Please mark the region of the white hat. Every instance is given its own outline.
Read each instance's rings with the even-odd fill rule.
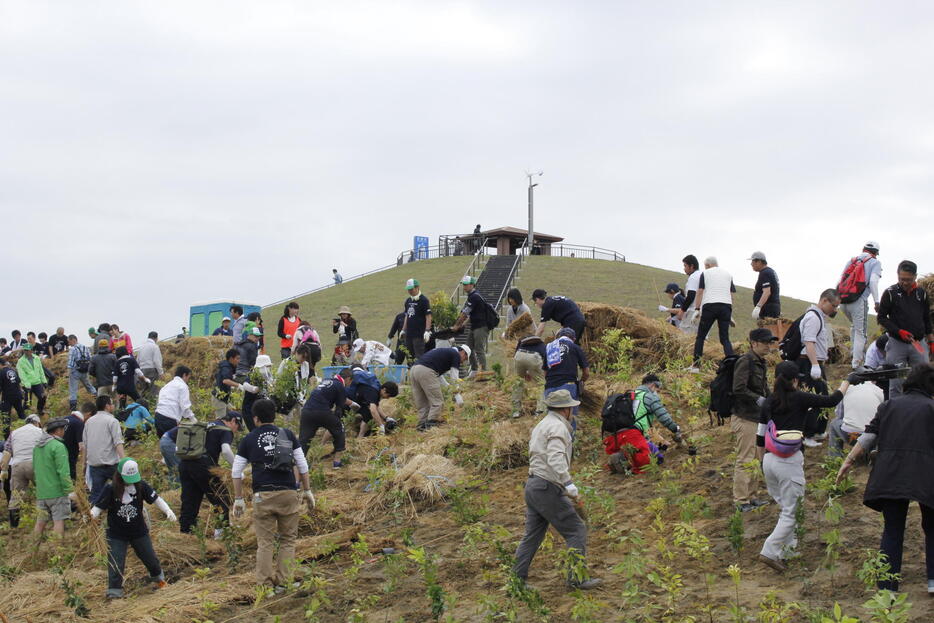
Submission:
[[[353,343],[353,347],[352,345],[353,350],[357,350],[362,346],[365,344],[365,340],[361,339],[363,338],[357,338]]]
[[[472,352],[469,346],[465,345],[460,345],[462,346],[458,346],[458,348],[467,354],[468,358],[471,356]]]
[[[257,356],[254,366],[256,368],[267,367],[271,367],[272,364],[271,359],[268,355],[262,354]]]
[[[25,422],[28,423],[33,422],[31,423],[39,424],[41,421],[40,416],[37,414],[30,414],[25,418]]]
[[[227,321],[231,321],[231,318],[225,316],[225,317],[222,318],[222,322]]]
[[[874,241],[869,241],[864,244],[864,249],[872,250],[877,254],[879,254],[880,248],[878,242]]]

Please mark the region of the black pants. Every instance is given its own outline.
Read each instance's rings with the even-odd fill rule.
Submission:
[[[3,440],[7,439],[11,432],[11,414],[14,409],[21,421],[26,417],[22,393],[12,396],[4,395],[0,404],[0,413],[2,416]]]
[[[231,502],[229,492],[220,478],[210,472],[210,468],[216,464],[208,457],[204,457],[199,460],[182,460],[178,466],[181,485],[181,508],[179,518],[179,527],[181,533],[190,533],[197,520],[202,500],[206,497],[211,504],[221,511],[225,524],[229,523],[229,510]]]
[[[27,388],[27,403],[30,403],[28,398],[29,394],[35,395],[37,400],[36,405],[36,411],[40,414],[44,414],[47,397],[44,385],[40,384]]]
[[[324,428],[332,435],[334,452],[339,452],[345,450],[345,434],[342,421],[334,411],[320,411],[303,409],[301,413],[299,441],[303,451],[307,453],[310,442],[320,428]]]
[[[562,326],[570,328],[575,331],[575,343],[580,343],[586,326],[586,319],[582,316],[569,319],[562,323]]]
[[[881,501],[884,524],[884,528],[882,536],[880,549],[887,557],[892,573],[900,573],[902,564],[903,545],[906,520],[910,500],[904,499],[890,499]],[[925,537],[926,575],[929,580],[934,579],[934,508],[919,504],[922,517],[922,527]],[[878,588],[897,591],[899,586],[897,581],[879,582]]]
[[[171,418],[169,418],[158,413],[154,413],[154,417],[156,424],[157,437],[160,437],[173,428],[179,425],[179,422]]]
[[[725,303],[709,303],[702,306],[701,316],[694,347],[694,364],[698,365],[702,357],[704,342],[715,321],[717,322],[720,342],[723,347],[725,356],[733,355],[733,349],[729,336],[730,322],[732,314],[732,305]]]
[[[252,405],[261,397],[256,393],[248,392],[244,392],[244,396],[241,407],[241,416],[248,430],[251,431],[256,427],[254,416],[252,414]]]
[[[127,403],[127,397],[132,398],[134,402],[138,402],[141,400],[141,396],[137,389],[134,387],[117,387],[116,393],[120,396],[119,401],[121,409],[125,408]]]
[[[815,380],[810,377],[811,363],[806,357],[798,358],[798,365],[800,373],[805,376],[801,384],[813,393],[826,396],[830,393],[826,382],[826,372],[823,363],[820,363],[821,371],[821,378]],[[806,437],[811,437],[817,434],[823,434],[826,430],[830,419],[822,416],[823,409],[819,408],[812,408],[808,410],[804,433]]]
[[[412,334],[406,333],[405,340],[405,344],[406,348],[411,355],[413,360],[417,359],[423,355],[425,351],[424,331],[416,333],[413,332]]]
[[[773,303],[770,296],[770,301],[763,306],[760,311],[760,318],[781,318],[781,308],[779,303]]]

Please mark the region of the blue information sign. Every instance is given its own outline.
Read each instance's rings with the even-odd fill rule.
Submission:
[[[414,236],[414,245],[415,255],[417,259],[429,259],[429,238],[422,236]]]

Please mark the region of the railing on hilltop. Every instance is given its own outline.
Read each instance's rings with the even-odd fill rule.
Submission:
[[[576,245],[560,243],[552,243],[549,252],[546,256],[557,257],[570,257],[586,259],[595,259],[626,262],[626,256],[614,250],[599,247],[582,245]],[[523,245],[522,252],[527,255],[529,255],[527,245]]]

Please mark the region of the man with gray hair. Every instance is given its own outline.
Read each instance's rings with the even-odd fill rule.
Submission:
[[[20,505],[31,484],[35,484],[35,479],[33,465],[33,450],[44,434],[40,426],[40,417],[36,414],[31,414],[25,418],[25,424],[12,432],[6,442],[0,463],[0,480],[5,480],[9,477],[11,481],[11,495],[8,505],[10,524],[12,528],[18,527],[20,516]]]
[[[825,365],[829,356],[829,349],[833,344],[831,330],[829,326],[830,320],[836,316],[840,303],[840,295],[836,289],[827,289],[821,293],[818,304],[810,306],[801,318],[799,324],[802,345],[802,350],[797,361],[803,385],[815,393],[828,396],[829,391],[827,386]],[[827,418],[820,416],[821,408],[810,408],[806,425],[804,446],[815,447],[826,438]]]
[[[732,320],[732,294],[736,291],[731,274],[718,266],[717,257],[709,256],[704,261],[705,269],[700,279],[696,296],[694,301],[695,317],[699,313],[700,320],[694,347],[693,365],[688,371],[698,372],[705,339],[716,320],[718,325],[719,339],[723,347],[725,357],[734,354],[729,335],[729,331]]]

